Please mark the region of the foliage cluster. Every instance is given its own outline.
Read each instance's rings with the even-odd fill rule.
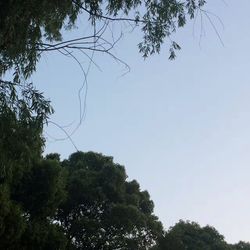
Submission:
[[[168,232],[166,232],[164,236],[159,239],[158,245],[154,247],[154,250],[236,250],[241,249],[246,250],[250,249],[250,243],[240,242],[236,244],[229,244],[224,240],[224,236],[220,234],[216,229],[210,226],[201,227],[200,225],[194,222],[184,221],[179,221],[174,227],[170,228]]]
[[[23,76],[26,80],[36,69],[36,64],[39,60],[43,52],[56,50],[62,53],[66,53],[66,49],[94,50],[104,52],[109,52],[96,42],[100,40],[104,43],[103,32],[99,35],[95,34],[97,22],[101,26],[116,22],[127,22],[140,28],[143,35],[142,41],[138,45],[140,51],[144,57],[160,52],[161,46],[167,37],[170,43],[170,59],[175,58],[175,50],[180,49],[180,46],[170,38],[177,28],[184,26],[188,18],[194,18],[196,11],[200,11],[206,0],[185,0],[151,1],[129,0],[111,0],[105,1],[99,0],[95,1],[85,0],[62,0],[58,1],[44,0],[10,0],[6,1],[0,1],[0,77],[9,69],[12,69],[15,73],[14,81],[18,83]],[[62,31],[66,29],[72,29],[76,22],[77,18],[82,12],[88,17],[87,21],[93,29],[93,34],[82,37],[78,37],[70,41],[63,41]],[[94,45],[87,40],[90,36],[97,38]]]

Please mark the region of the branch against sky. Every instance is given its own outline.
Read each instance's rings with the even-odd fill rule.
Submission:
[[[171,39],[171,35],[176,31],[176,29],[185,25],[188,18],[194,18],[197,11],[201,11],[206,1],[204,0],[187,0],[179,1],[175,0],[161,1],[147,1],[131,0],[127,1],[121,0],[109,0],[104,3],[100,0],[96,1],[82,0],[64,0],[57,2],[47,0],[45,1],[32,0],[16,1],[2,1],[0,4],[0,75],[2,78],[6,71],[12,68],[16,73],[14,82],[20,82],[22,77],[27,80],[36,69],[36,65],[40,58],[43,52],[57,51],[61,53],[71,53],[72,50],[91,51],[106,53],[113,56],[112,50],[118,41],[120,36],[115,40],[106,40],[105,33],[110,25],[115,22],[125,22],[141,30],[143,36],[142,40],[138,45],[139,51],[143,57],[147,57],[155,53],[159,53],[164,42],[168,37],[170,55],[169,59],[175,59],[175,51],[180,49],[179,45]],[[85,36],[81,36],[68,40],[64,40],[62,33],[63,30],[71,30],[75,28],[76,22],[81,14],[85,14],[86,22],[92,29],[91,33]]]

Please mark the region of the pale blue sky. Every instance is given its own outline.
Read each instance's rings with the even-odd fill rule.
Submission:
[[[86,151],[90,150],[113,156],[115,161],[125,166],[129,178],[138,180],[142,188],[148,190],[155,205],[155,213],[167,228],[175,223],[180,219],[196,221],[202,225],[211,224],[222,233],[230,243],[241,240],[250,241],[250,117],[250,29],[249,0],[210,0],[207,8],[220,17],[224,24],[225,28],[214,18],[214,22],[225,45],[223,48],[208,20],[204,19],[205,36],[200,40],[200,19],[196,24],[193,31],[193,22],[177,32],[175,39],[183,46],[174,62],[167,61],[168,55],[167,50],[163,49],[161,55],[152,57],[144,61],[137,51],[136,45],[140,37],[136,32],[126,35],[116,48],[116,54],[130,65],[131,72],[121,77],[125,69],[106,56],[96,55],[95,60],[101,68],[102,72],[92,65],[88,79],[87,115],[82,125],[72,137],[79,150]],[[51,119],[62,126],[75,121],[71,127],[66,128],[69,132],[79,121],[79,105],[77,93],[83,82],[83,75],[75,63],[58,54],[48,54],[41,59],[36,75],[32,78],[36,84],[51,100],[56,112]],[[48,140],[46,152],[59,152],[64,159],[75,150],[69,140],[57,142]],[[56,137],[63,137],[63,132],[51,125],[45,130]],[[81,61],[86,65],[84,56]],[[81,32],[80,26],[77,32]]]

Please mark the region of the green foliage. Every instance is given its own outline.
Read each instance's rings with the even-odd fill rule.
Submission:
[[[42,160],[36,163],[30,170],[24,173],[22,178],[19,183],[15,183],[13,192],[12,199],[19,203],[29,216],[31,218],[46,218],[51,215],[55,214],[58,206],[65,198],[66,194],[64,190],[65,180],[65,172],[60,166],[58,162],[51,160]]]
[[[157,217],[153,215],[153,203],[146,191],[140,191],[139,184],[135,181],[128,182],[124,167],[114,163],[112,158],[91,152],[87,153],[78,152],[71,155],[68,160],[61,162],[58,154],[50,154],[44,158],[40,157],[33,159],[29,167],[22,166],[22,174],[14,181],[6,181],[1,184],[0,197],[0,237],[1,245],[6,249],[113,249],[119,247],[123,249],[149,249],[162,233],[162,226]]]
[[[65,235],[62,230],[61,227],[56,224],[53,224],[53,222],[46,220],[37,219],[35,220],[30,220],[26,222],[26,229],[19,240],[16,244],[14,249],[33,250],[51,250],[49,249],[61,250],[66,249],[67,240]]]
[[[203,228],[201,228],[198,224],[191,222],[193,223],[186,223],[182,221],[178,222],[173,228],[172,227],[166,235],[166,239],[171,241],[172,245],[177,244],[180,249],[195,250],[203,249],[212,250],[220,250],[226,249],[226,244],[222,235],[219,234],[214,228],[207,226]]]
[[[0,194],[0,237],[1,247],[5,246],[5,249],[65,249],[66,243],[66,239],[62,229],[54,220],[59,204],[66,198],[65,185],[65,171],[56,160],[45,160],[37,158],[37,160],[32,162],[31,167],[27,168],[23,168],[22,178],[11,183],[2,184]]]
[[[20,206],[11,200],[10,201],[8,186],[6,185],[0,184],[0,238],[1,248],[4,249],[15,249],[15,246],[17,246],[19,242],[20,238],[23,233],[25,229],[25,224],[24,219],[22,216],[22,211]]]
[[[17,73],[22,73],[26,79],[35,70],[35,66],[40,56],[39,51],[40,44],[43,38],[50,41],[57,41],[61,39],[61,35],[60,31],[67,18],[69,25],[73,24],[80,9],[68,0],[55,1],[25,0],[24,1],[18,0],[11,0],[9,1],[1,1],[0,4],[0,76],[8,69],[14,67]]]
[[[88,153],[78,152],[70,156],[69,160],[63,162],[64,167],[68,170],[69,173],[67,185],[68,199],[63,203],[58,212],[57,220],[59,220],[69,238],[74,240],[69,243],[72,249],[113,249],[117,248],[126,249],[146,249],[153,244],[156,239],[162,232],[161,224],[153,214],[153,204],[149,197],[148,193],[140,191],[139,184],[135,181],[127,182],[124,168],[118,164],[114,164],[112,158],[90,152]]]
[[[75,23],[79,14],[83,12],[89,16],[89,24],[94,25],[97,21],[102,23],[107,22],[128,21],[138,25],[141,29],[143,35],[143,39],[139,44],[139,50],[144,57],[160,52],[161,47],[166,37],[170,37],[175,32],[177,28],[185,25],[188,17],[193,19],[196,11],[202,8],[206,0],[184,0],[180,1],[176,0],[158,1],[122,0],[95,1],[83,0],[62,0],[58,1],[44,0],[11,0],[0,2],[0,76],[4,74],[8,69],[13,69],[15,73],[14,82],[20,82],[20,77],[28,78],[36,68],[36,64],[39,59],[43,51],[54,50],[53,42],[62,41],[62,29],[71,29]],[[170,46],[170,59],[174,59],[175,55],[175,51],[180,49],[179,45],[173,41]],[[44,49],[45,44],[47,49]]]
[[[163,237],[159,238],[158,244],[154,248],[154,250],[214,250],[237,250],[239,249],[246,250],[250,249],[250,244],[248,243],[242,242],[232,245],[226,243],[223,236],[214,228],[210,226],[201,227],[200,225],[194,222],[184,221],[179,221],[178,223],[167,231]]]
[[[41,155],[44,143],[42,132],[43,126],[52,110],[48,101],[37,91],[31,85],[21,86],[15,86],[12,82],[0,81],[0,170],[0,240],[2,249],[18,249],[17,247],[23,234],[24,234],[28,227],[26,219],[27,212],[21,203],[14,199],[15,192],[23,179],[25,174],[30,174],[35,162],[39,162],[42,157]],[[32,185],[28,188],[32,191]],[[30,207],[30,200],[28,202]]]
[[[44,99],[43,95],[36,90],[30,85],[24,87],[14,86],[13,83],[0,81],[0,150],[1,154],[0,161],[0,182],[11,182],[14,177],[15,183],[22,173],[23,168],[28,168],[34,159],[41,157],[42,150],[44,143],[42,135],[43,124],[46,122],[48,117],[53,111],[48,100]]]
[[[232,245],[231,246],[231,250],[250,250],[250,243],[245,242],[241,241],[239,243]]]

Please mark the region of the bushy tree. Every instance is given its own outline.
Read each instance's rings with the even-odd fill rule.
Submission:
[[[58,154],[51,154],[44,158],[40,156],[32,160],[28,167],[22,166],[22,171],[17,181],[3,182],[0,193],[0,238],[1,246],[5,249],[97,249],[149,249],[163,233],[161,224],[158,219],[153,213],[153,204],[147,191],[141,191],[139,185],[136,181],[128,181],[124,167],[114,163],[112,158],[91,152],[87,153],[78,152],[71,155],[68,160],[61,162]]]
[[[67,246],[71,249],[148,249],[157,240],[158,236],[162,234],[162,228],[161,224],[153,213],[153,203],[150,199],[148,192],[140,190],[139,184],[135,181],[126,181],[127,177],[123,166],[114,163],[112,157],[108,157],[91,152],[87,153],[78,152],[71,155],[68,160],[63,162],[63,167],[68,170],[67,190],[68,194],[67,199],[60,207],[56,218],[62,226],[69,241]]]
[[[164,236],[159,241],[158,245],[156,249],[161,250],[220,250],[230,250],[230,248],[226,242],[224,241],[224,237],[214,228],[210,226],[201,227],[200,225],[194,222],[189,222],[181,221],[167,231]]]

